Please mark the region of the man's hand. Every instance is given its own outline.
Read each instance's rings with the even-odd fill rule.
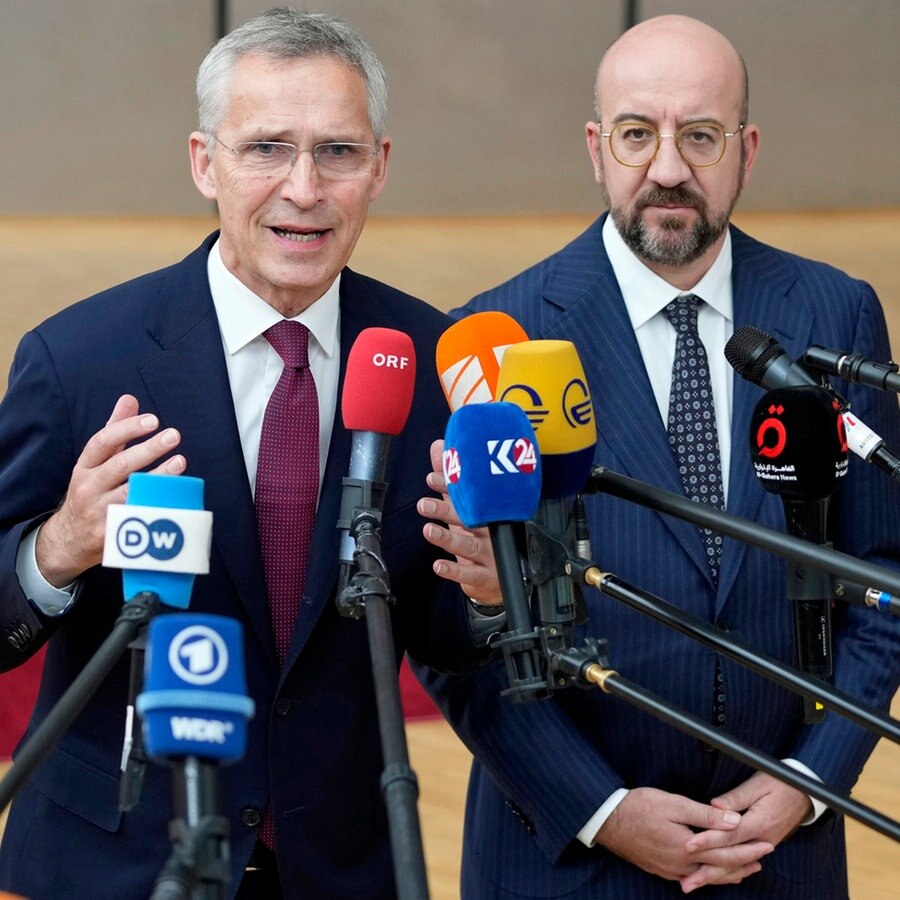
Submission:
[[[736,883],[760,869],[759,858],[772,850],[771,844],[759,841],[741,843],[735,846],[732,836],[741,825],[742,817],[733,810],[721,809],[694,801],[686,797],[652,788],[637,788],[629,791],[597,833],[595,842],[643,870],[667,880],[680,880],[685,891],[684,882],[691,876],[707,867],[716,869],[720,873],[716,883]],[[687,848],[697,828],[707,829],[701,833],[719,836],[723,848],[706,851]]]
[[[740,842],[745,843],[764,842],[773,848],[795,831],[812,810],[811,802],[806,794],[765,773],[757,772],[746,781],[732,790],[710,801],[713,807],[720,810],[738,811],[743,813],[740,824],[726,835],[716,831],[706,831],[693,835],[685,845],[690,853],[708,854],[727,843]],[[704,866],[681,881],[683,890],[687,892],[703,885],[722,882],[714,868]]]
[[[443,496],[441,500],[430,497],[420,499],[416,508],[423,517],[445,522],[446,528],[432,522],[424,526],[423,533],[427,541],[456,557],[456,563],[449,560],[436,560],[433,571],[441,577],[460,584],[464,592],[479,603],[487,605],[500,604],[502,600],[490,538],[487,529],[468,530],[463,527],[447,494],[442,465],[443,440],[438,440],[431,444],[430,453],[433,470],[426,478],[427,486]]]
[[[66,495],[59,509],[43,523],[36,541],[36,560],[41,574],[52,586],[61,587],[72,582],[87,569],[101,561],[105,535],[107,506],[112,503],[124,503],[127,497],[127,479],[131,473],[143,470],[174,449],[182,437],[173,427],[154,434],[160,425],[157,416],[150,414],[140,415],[137,401],[132,395],[123,395],[118,400],[106,425],[90,439],[75,464]],[[177,454],[153,469],[154,473],[176,475],[185,472],[186,459]]]

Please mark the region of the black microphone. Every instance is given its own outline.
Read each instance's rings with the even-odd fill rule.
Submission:
[[[859,457],[883,470],[894,480],[900,480],[900,457],[886,446],[883,439],[850,411],[849,403],[828,385],[824,385],[798,363],[791,358],[776,340],[757,328],[750,326],[743,326],[734,332],[724,348],[724,355],[731,366],[745,379],[769,389],[788,387],[811,386],[825,387],[833,398],[839,402],[843,416],[848,446]]]
[[[835,375],[848,382],[861,384],[885,391],[900,392],[900,376],[897,364],[893,362],[883,363],[872,361],[859,354],[854,354],[817,345],[813,345],[807,349],[802,358],[803,364],[824,372]]]
[[[821,382],[791,358],[776,340],[761,330],[752,326],[743,326],[736,330],[726,344],[724,354],[730,365],[745,379],[768,389],[808,385],[813,386],[821,386]]]
[[[337,526],[341,531],[339,558],[341,570],[337,595],[339,599],[355,570],[356,542],[351,530],[359,511],[368,510],[379,517],[387,489],[385,474],[391,438],[403,430],[411,407],[415,384],[415,350],[411,338],[405,333],[392,329],[372,327],[362,331],[349,352],[341,402],[343,426],[353,432],[349,473],[343,480],[343,493]],[[343,615],[357,615],[359,611],[346,610],[338,603]]]
[[[750,448],[755,472],[764,489],[782,497],[788,533],[816,544],[829,546],[827,527],[829,500],[847,471],[847,447],[839,405],[824,388],[813,386],[779,388],[769,392],[757,404],[751,421]],[[790,561],[787,567],[787,595],[793,601],[798,664],[803,672],[827,679],[832,673],[831,611],[833,586],[827,572]],[[825,711],[823,705],[804,697],[804,722],[811,723],[822,721]]]

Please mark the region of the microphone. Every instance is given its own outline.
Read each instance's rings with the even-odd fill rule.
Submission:
[[[847,446],[839,404],[823,387],[804,386],[778,389],[767,393],[757,404],[751,421],[750,446],[754,469],[764,489],[782,497],[788,533],[816,544],[830,546],[827,535],[828,502],[847,472]],[[787,569],[787,595],[793,602],[798,663],[801,671],[826,679],[832,674],[832,643],[831,612],[833,589],[830,577],[823,570],[789,562]],[[808,724],[821,721],[826,713],[822,704],[804,696],[804,721]]]
[[[466,404],[494,401],[500,367],[505,351],[512,345],[528,340],[528,336],[516,320],[502,312],[490,311],[477,313],[457,321],[442,334],[436,346],[436,366],[445,396],[452,412]]]
[[[355,569],[354,556],[357,547],[352,527],[360,512],[369,511],[379,523],[388,484],[384,481],[391,438],[403,430],[411,407],[415,385],[416,362],[414,345],[409,335],[393,329],[374,327],[362,330],[352,346],[348,357],[341,401],[343,426],[353,432],[348,476],[343,479],[343,493],[337,526],[341,531],[339,558],[341,568],[338,598],[347,585]]]
[[[822,385],[803,366],[792,360],[778,342],[759,329],[749,326],[744,326],[736,330],[725,346],[724,353],[730,365],[745,379],[769,389],[809,385],[824,386],[839,403],[843,417],[848,446],[856,455],[886,472],[894,480],[900,480],[900,457],[888,448],[881,437],[850,412],[849,404],[829,385]]]
[[[137,697],[137,708],[142,718],[145,744],[152,759],[172,765],[175,817],[169,826],[174,850],[158,877],[152,898],[221,895],[217,893],[193,893],[196,886],[209,892],[217,885],[226,885],[229,879],[228,821],[221,813],[217,766],[241,759],[246,750],[247,720],[255,714],[255,703],[246,694],[242,625],[236,620],[217,615],[184,613],[159,616],[150,623],[145,690]]]
[[[0,811],[4,808],[16,791],[29,778],[72,723],[129,647],[139,656],[145,647],[143,631],[162,603],[178,608],[187,606],[194,575],[209,572],[212,513],[195,507],[202,505],[203,479],[142,473],[129,476],[128,503],[108,505],[102,565],[123,569],[126,602],[110,633],[28,741],[21,745],[15,764],[0,784]],[[128,711],[122,763],[123,781],[120,785],[120,809],[131,809],[139,797],[144,763],[139,743],[140,733],[135,732],[133,710]],[[133,658],[129,707],[133,707],[140,679],[138,663]]]
[[[883,363],[872,361],[859,354],[847,353],[818,345],[813,345],[802,355],[802,363],[830,374],[836,375],[848,382],[857,383],[885,391],[900,392],[900,376],[897,364],[893,362]]]
[[[194,477],[133,473],[129,478],[126,504],[108,507],[103,564],[123,569],[123,593],[127,603],[135,602],[136,598],[156,597],[167,606],[184,609],[188,606],[195,575],[208,572],[211,536],[212,513],[203,510],[204,480]],[[133,810],[140,798],[145,770],[145,761],[140,730],[134,727],[135,700],[142,687],[147,630],[141,627],[131,643],[129,690],[121,765],[119,807],[121,811]]]
[[[790,357],[777,341],[761,330],[752,326],[743,326],[736,330],[726,344],[724,354],[730,365],[745,379],[771,390],[783,387],[808,386],[821,386],[821,382]]]
[[[545,683],[528,601],[524,587],[514,526],[532,518],[540,498],[541,482],[541,462],[532,428],[524,412],[514,404],[501,402],[461,406],[450,417],[444,438],[443,471],[449,496],[465,528],[488,527],[507,618],[507,632],[497,643],[503,650],[509,686],[505,692],[518,701],[546,695]]]
[[[573,517],[568,498],[581,492],[589,477],[596,441],[596,427],[586,377],[574,344],[568,341],[540,340],[513,345],[505,354],[498,379],[497,394],[499,400],[515,403],[522,408],[534,429],[542,462],[541,498],[534,520],[526,525],[527,548],[531,578],[537,589],[541,625],[556,626],[555,639],[565,644],[571,624],[585,619],[582,595],[565,572],[566,561],[573,555],[590,558],[590,545],[586,542],[586,519]],[[575,553],[576,537],[581,539],[579,546],[583,552]]]

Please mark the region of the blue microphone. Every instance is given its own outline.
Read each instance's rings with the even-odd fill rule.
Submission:
[[[254,702],[246,694],[242,625],[236,620],[217,615],[185,613],[162,615],[150,622],[145,675],[145,690],[137,697],[137,710],[142,717],[146,750],[156,760],[170,760],[192,755],[221,762],[235,761],[245,755],[247,720],[254,715]]]
[[[184,613],[162,615],[150,622],[144,691],[137,697],[137,709],[143,720],[144,743],[151,758],[172,764],[175,816],[169,828],[174,850],[157,878],[153,898],[222,896],[221,887],[229,881],[229,842],[228,819],[222,816],[217,767],[240,759],[246,751],[247,722],[255,713],[255,703],[246,694],[242,625],[236,620],[217,615]]]
[[[459,407],[450,417],[444,439],[443,472],[449,496],[464,526],[468,528],[487,527],[491,538],[507,618],[508,632],[497,644],[503,648],[510,688],[505,692],[518,701],[545,695],[546,679],[541,672],[541,661],[537,649],[537,639],[523,582],[522,570],[514,526],[533,518],[541,495],[541,462],[533,430],[525,413],[513,403],[489,402]]]
[[[123,592],[126,602],[142,608],[151,616],[158,611],[159,603],[182,610],[188,606],[195,575],[209,572],[212,514],[203,509],[204,480],[197,477],[134,473],[128,479],[127,503],[108,506],[103,561],[104,566],[123,569]],[[134,727],[135,699],[142,688],[147,628],[141,628],[132,639],[129,690],[122,755],[119,806],[123,812],[133,809],[141,797],[145,759],[140,730]]]
[[[184,609],[188,607],[195,575],[208,573],[212,515],[203,509],[204,480],[196,477],[135,473],[129,477],[127,504],[109,506],[103,562],[105,566],[123,569],[123,592],[127,601],[145,592],[155,593],[168,606]]]

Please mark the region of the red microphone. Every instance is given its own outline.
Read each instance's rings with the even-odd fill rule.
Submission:
[[[393,329],[373,327],[362,331],[352,346],[348,357],[341,402],[343,426],[353,432],[348,478],[344,477],[341,508],[337,525],[341,532],[340,557],[342,586],[346,584],[353,566],[355,541],[350,532],[355,511],[361,509],[374,510],[379,518],[387,488],[384,480],[391,437],[400,433],[404,427],[411,407],[415,384],[416,359],[413,341],[407,334]]]

